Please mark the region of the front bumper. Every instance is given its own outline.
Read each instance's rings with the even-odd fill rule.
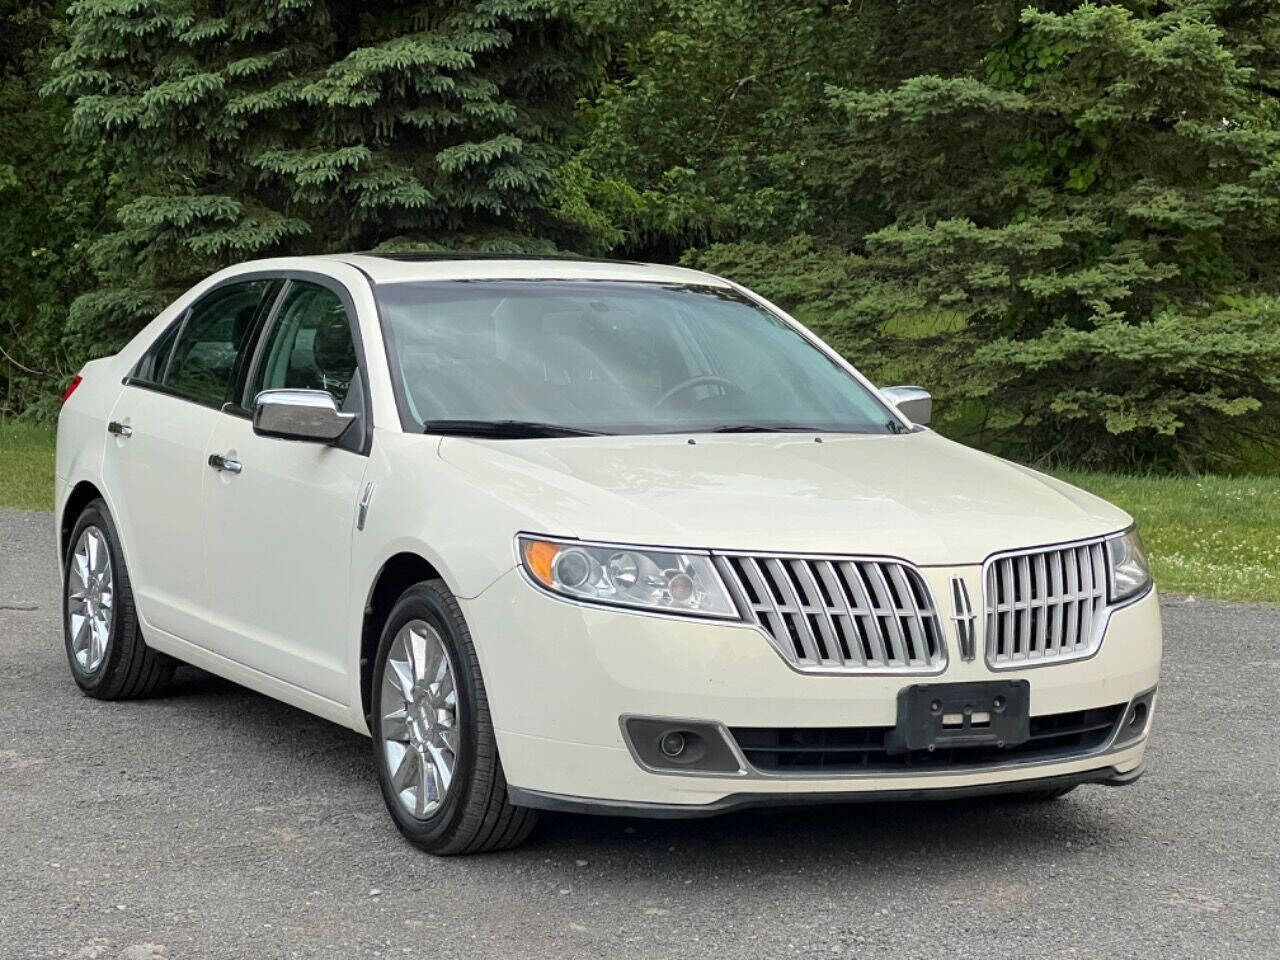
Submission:
[[[506,776],[516,802],[532,806],[656,816],[696,815],[777,802],[844,802],[854,799],[898,799],[1044,788],[1045,782],[1121,782],[1134,779],[1141,768],[1146,738],[1070,758],[900,772],[796,774],[747,769],[732,773],[657,772],[638,763],[623,737],[620,717],[637,716],[701,720],[724,727],[881,727],[895,724],[899,690],[927,678],[886,675],[811,675],[792,670],[755,627],[624,612],[561,601],[535,590],[514,569],[463,608],[477,647]],[[1113,613],[1101,649],[1090,659],[1019,670],[990,671],[981,655],[969,662],[952,655],[945,673],[928,679],[933,683],[1020,678],[1029,680],[1032,717],[1127,703],[1157,685],[1161,654],[1161,627],[1155,592]],[[931,569],[925,572],[936,597],[953,572],[974,573],[975,568]]]
[[[634,803],[559,795],[509,786],[508,795],[512,803],[530,808],[564,813],[659,819],[686,819],[706,817],[752,808],[867,802],[911,802],[965,799],[1015,792],[1007,782],[956,787],[920,787],[868,791],[788,793],[751,792],[735,793],[705,804]],[[1140,765],[1124,774],[1109,766],[1080,773],[1041,777],[1019,782],[1015,787],[1017,792],[1040,792],[1092,783],[1110,786],[1127,786],[1139,779],[1144,771]]]

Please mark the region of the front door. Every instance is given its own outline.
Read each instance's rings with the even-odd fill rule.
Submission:
[[[235,377],[239,360],[261,310],[265,309],[272,287],[268,281],[248,281],[219,286],[196,302],[149,348],[127,381],[111,413],[103,467],[105,484],[122,538],[134,596],[144,624],[199,644],[207,626],[208,602],[204,555],[203,494],[207,445]]]
[[[284,291],[275,317],[262,340],[241,411],[222,413],[214,427],[209,452],[234,463],[238,471],[205,467],[204,541],[217,653],[339,704],[346,702],[348,650],[359,638],[348,635],[348,576],[358,497],[367,462],[363,440],[368,429],[362,382],[353,342],[353,319],[340,288],[292,279]],[[257,436],[247,413],[257,392],[273,388],[323,389],[331,393],[342,409],[361,414],[335,446]]]

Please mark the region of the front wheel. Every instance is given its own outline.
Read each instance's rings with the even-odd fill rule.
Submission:
[[[405,838],[421,848],[439,856],[509,849],[525,840],[537,821],[536,811],[510,805],[475,648],[458,604],[441,580],[420,583],[405,592],[392,610],[383,629],[373,676],[370,725],[380,786],[390,814]]]

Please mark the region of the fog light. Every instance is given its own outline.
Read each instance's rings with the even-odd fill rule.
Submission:
[[[674,731],[666,734],[661,738],[659,745],[660,749],[665,756],[674,759],[680,757],[684,752],[686,748],[686,741],[684,735],[678,731]]]
[[[623,732],[628,745],[641,766],[655,772],[712,773],[743,773],[742,765],[730,746],[727,731],[711,722],[667,718],[627,717],[622,719]]]
[[[1138,730],[1144,727],[1147,719],[1148,709],[1146,702],[1140,701],[1133,706],[1130,715],[1130,726]]]

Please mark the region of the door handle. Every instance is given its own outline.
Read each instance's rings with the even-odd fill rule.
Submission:
[[[239,474],[243,468],[241,462],[237,460],[228,458],[217,454],[211,454],[208,459],[209,466],[220,471],[228,472],[234,474]]]
[[[107,426],[108,433],[127,439],[133,435],[133,429],[130,425],[124,424],[118,421],[110,421]]]

